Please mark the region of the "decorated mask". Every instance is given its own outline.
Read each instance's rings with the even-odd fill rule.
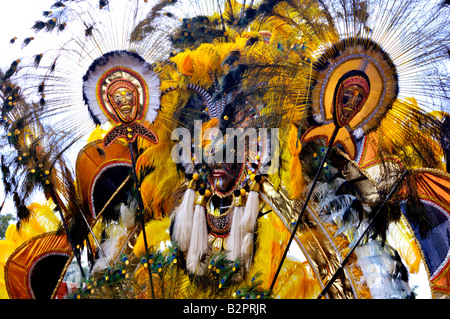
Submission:
[[[99,124],[109,122],[115,126],[104,138],[104,147],[108,146],[118,138],[123,138],[128,142],[133,142],[138,135],[157,144],[158,139],[155,133],[141,123],[145,121],[153,123],[160,107],[160,80],[157,74],[152,70],[151,65],[135,53],[124,51],[113,51],[102,56],[94,61],[83,79],[83,88],[84,98],[94,123]]]
[[[354,70],[348,72],[341,77],[336,87],[333,105],[334,111],[333,111],[336,123],[341,127],[347,125],[357,113],[361,110],[367,99],[370,92],[370,81],[363,71]]]

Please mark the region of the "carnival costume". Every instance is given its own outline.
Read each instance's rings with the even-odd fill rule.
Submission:
[[[414,298],[409,276],[424,268],[430,282],[431,296],[448,297],[450,182],[447,165],[448,79],[444,62],[449,56],[444,44],[448,36],[448,7],[416,1],[389,2],[321,1],[195,1],[187,8],[185,1],[166,0],[153,4],[142,1],[135,4],[101,1],[97,9],[85,0],[75,4],[64,1],[56,2],[46,21],[36,21],[33,30],[57,32],[63,44],[49,59],[47,68],[42,65],[47,53],[32,56],[36,72],[25,76],[24,60],[15,60],[2,78],[3,107],[2,119],[9,145],[14,146],[12,165],[1,164],[7,191],[15,194],[19,223],[28,228],[29,209],[28,196],[36,185],[54,202],[60,215],[59,239],[66,238],[65,257],[49,284],[35,283],[35,289],[12,292],[12,279],[28,275],[13,271],[25,262],[20,253],[8,253],[4,268],[6,289],[10,298],[54,297],[73,256],[83,273],[80,250],[87,250],[89,270],[81,288],[69,296],[77,298],[232,298]],[[87,142],[78,153],[74,175],[63,155],[83,137]],[[40,260],[43,244],[32,240],[26,256]],[[28,111],[23,97],[33,91],[39,94]],[[49,126],[44,119],[57,114],[62,118]],[[23,46],[34,44],[35,37],[24,39]],[[7,173],[15,168],[22,179]],[[12,229],[3,245],[10,245]],[[244,147],[233,153],[235,144]],[[46,292],[37,296],[29,291]],[[36,266],[26,268],[29,275]],[[299,250],[294,258],[291,248]]]

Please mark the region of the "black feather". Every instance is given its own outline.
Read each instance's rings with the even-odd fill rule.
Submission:
[[[50,32],[51,31],[55,28],[57,24],[56,22],[57,22],[56,18],[52,18],[54,19],[50,19],[45,23],[46,31]]]
[[[59,1],[55,3],[51,6],[52,10],[54,8],[58,8],[65,7],[65,4],[62,3],[62,1]]]
[[[32,27],[32,28],[36,33],[42,30],[46,25],[46,23],[42,21],[36,21]]]
[[[251,46],[257,42],[259,40],[258,37],[252,37],[248,40],[247,41],[245,47]]]
[[[98,147],[96,149],[100,156],[105,156],[105,154],[106,154],[104,150]]]
[[[60,31],[60,32],[65,30],[66,26],[66,23],[65,22],[63,23],[58,24],[58,31]]]
[[[223,78],[221,82],[221,89],[223,93],[227,93],[232,90],[237,88],[239,86],[244,74],[248,69],[248,66],[244,64],[240,64],[230,70]]]
[[[223,61],[222,64],[222,66],[227,65],[231,66],[236,62],[239,60],[241,55],[239,51],[235,50],[236,51],[231,51]]]
[[[22,48],[26,46],[33,40],[34,40],[34,37],[28,37],[30,38],[25,38],[22,44]]]
[[[40,63],[43,56],[43,54],[38,54],[34,56],[34,63],[35,67],[38,67]]]
[[[13,192],[13,200],[16,210],[17,218],[19,219],[17,223],[17,227],[20,228],[21,224],[21,222],[26,221],[28,221],[31,215],[31,213],[29,210],[23,203],[17,192]]]

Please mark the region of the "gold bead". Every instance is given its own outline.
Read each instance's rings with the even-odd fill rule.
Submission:
[[[194,181],[198,181],[200,177],[200,175],[196,173],[194,174],[193,175],[193,179]]]
[[[250,176],[250,180],[253,181],[255,180],[256,176],[255,174],[251,174]]]
[[[230,118],[226,115],[224,117],[225,122],[226,121]]]
[[[31,169],[31,171],[30,172],[34,174],[35,173],[35,169]]]
[[[241,190],[240,188],[240,192],[241,196],[245,196],[246,194],[246,190],[242,188]]]
[[[259,161],[260,160],[260,156],[258,155],[256,155],[255,158],[256,161]]]
[[[46,175],[49,175],[50,173],[47,169],[45,172]]]
[[[207,189],[206,191],[205,189],[205,195],[206,197],[210,197],[211,195],[211,191]]]

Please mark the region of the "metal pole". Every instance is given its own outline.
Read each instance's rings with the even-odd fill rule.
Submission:
[[[132,164],[132,169],[133,175],[136,191],[138,203],[138,211],[139,209],[138,215],[140,216],[140,220],[142,225],[142,229],[144,241],[144,245],[146,252],[146,257],[148,262],[149,252],[145,228],[144,212],[141,201],[139,189],[138,185],[138,181],[136,171],[134,155],[133,148],[131,143],[129,143],[129,148]],[[150,265],[146,268],[148,268],[149,277],[151,288],[152,296],[155,300],[155,296],[152,277],[151,267]]]
[[[342,272],[344,267],[347,263],[351,255],[359,244],[360,242],[365,236],[367,232],[370,228],[378,215],[382,209],[395,192],[397,188],[404,178],[409,171],[405,170],[402,175],[393,187],[375,214],[372,218],[369,224],[363,233],[359,238],[356,243],[343,261],[338,269],[334,274],[322,291],[318,296],[317,299],[321,299],[326,293],[337,278],[340,273]]]
[[[316,174],[315,178],[312,183],[302,208],[289,240],[281,260],[270,287],[270,292],[274,287],[276,281],[288,252],[293,239],[295,235],[302,218],[314,189],[315,185],[319,178],[324,164],[329,152],[333,145],[338,132],[340,127],[336,125],[329,141],[327,150],[322,160],[318,170]]]

